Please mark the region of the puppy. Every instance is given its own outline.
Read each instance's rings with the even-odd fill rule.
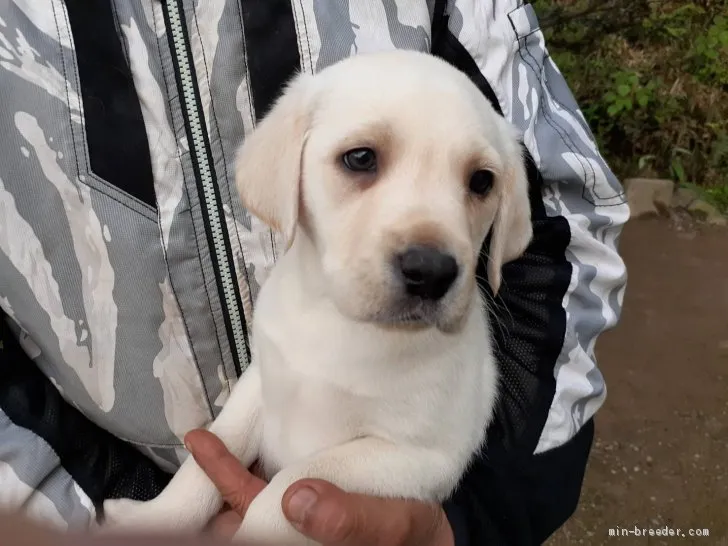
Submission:
[[[295,78],[267,116],[244,142],[237,159],[237,188],[246,207],[284,236],[288,248],[259,293],[253,327],[253,360],[210,428],[247,467],[259,457],[270,483],[253,502],[235,538],[254,544],[309,544],[284,518],[280,504],[286,488],[301,478],[323,478],[348,491],[442,502],[451,494],[483,440],[496,401],[497,375],[484,304],[475,279],[476,264],[486,235],[492,230],[487,278],[494,292],[499,291],[501,265],[522,255],[532,236],[527,184],[520,146],[514,131],[463,73],[431,55],[406,51],[356,55],[312,76],[303,74]],[[146,503],[123,500],[106,501],[104,508],[107,528],[200,530],[222,506],[220,494],[190,456],[158,498]]]

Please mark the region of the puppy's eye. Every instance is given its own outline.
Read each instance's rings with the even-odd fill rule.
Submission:
[[[488,170],[477,170],[471,177],[469,184],[469,190],[474,194],[478,196],[484,196],[489,193],[493,186],[494,176],[492,172]]]
[[[357,148],[349,151],[344,154],[342,160],[347,169],[356,172],[370,172],[376,170],[377,162],[376,153],[371,148]]]

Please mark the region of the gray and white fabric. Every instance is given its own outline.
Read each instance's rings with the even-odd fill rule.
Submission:
[[[248,360],[248,333],[258,291],[283,248],[279,237],[240,205],[233,179],[235,151],[263,113],[266,92],[260,50],[271,37],[255,24],[265,3],[237,0],[105,0],[141,112],[153,183],[149,200],[99,173],[90,109],[113,115],[114,104],[93,105],[93,96],[86,96],[71,0],[0,0],[0,306],[28,358],[26,366],[37,366],[67,402],[100,428],[132,445],[166,471],[174,471],[186,455],[181,440],[186,431],[207,425],[220,410]],[[598,335],[615,324],[620,315],[626,280],[625,266],[617,251],[618,236],[629,214],[621,186],[599,152],[586,121],[547,49],[533,7],[518,0],[450,0],[444,8],[446,30],[493,91],[503,115],[523,132],[524,142],[542,179],[541,197],[547,218],[560,221],[567,235],[563,262],[567,277],[559,299],[564,322],[546,381],[549,385],[536,440],[527,447],[532,454],[546,453],[568,443],[590,421],[605,399],[606,389],[593,352]],[[270,5],[288,4],[297,69],[314,73],[350,55],[396,48],[430,51],[439,2],[419,0],[270,0]],[[67,471],[51,445],[0,411],[0,507],[21,508],[62,528],[84,526],[95,516],[94,504]],[[209,237],[210,214],[220,214],[225,241],[223,257]],[[184,85],[179,43],[186,47],[191,88]],[[225,286],[223,258],[227,258],[236,297]],[[184,90],[194,88],[199,111],[191,112]],[[214,181],[216,192],[211,198],[202,188],[205,176]],[[200,134],[190,132],[191,115],[200,118]]]

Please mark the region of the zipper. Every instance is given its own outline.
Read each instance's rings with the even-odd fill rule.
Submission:
[[[175,73],[197,184],[219,295],[236,373],[240,376],[250,363],[248,335],[235,273],[233,258],[220,195],[212,162],[208,136],[198,89],[190,45],[183,13],[182,0],[163,0],[163,9],[169,44],[175,67]]]

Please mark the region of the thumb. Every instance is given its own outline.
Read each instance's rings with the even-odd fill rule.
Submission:
[[[285,493],[282,502],[285,515],[298,531],[321,544],[333,546],[421,546],[441,544],[431,540],[442,535],[441,528],[447,525],[444,514],[439,506],[414,501],[378,498],[370,496],[348,493],[325,481],[307,479],[294,483]]]

